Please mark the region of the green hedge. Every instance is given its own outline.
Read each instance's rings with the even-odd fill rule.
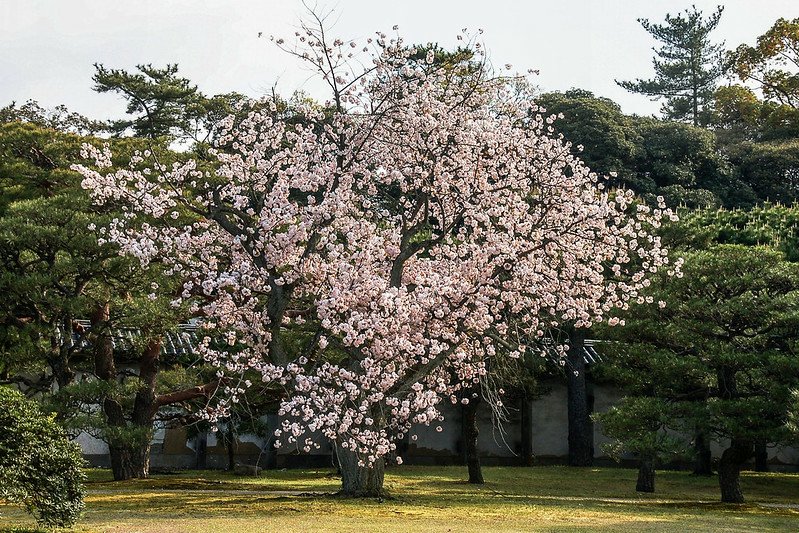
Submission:
[[[76,522],[83,508],[84,490],[82,484],[85,478],[82,471],[83,461],[80,448],[77,444],[69,440],[63,429],[55,423],[52,416],[44,414],[36,403],[27,399],[18,391],[5,387],[0,387],[0,499],[20,504],[35,517],[39,525],[49,527],[68,527]]]

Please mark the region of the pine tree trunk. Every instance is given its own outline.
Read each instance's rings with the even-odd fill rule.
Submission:
[[[568,465],[573,466],[591,466],[593,462],[593,439],[588,402],[586,371],[583,349],[585,338],[585,330],[577,329],[572,332],[567,356],[568,360],[567,380],[568,394]]]
[[[75,373],[71,368],[69,362],[69,347],[71,344],[71,337],[73,333],[73,326],[71,318],[65,318],[62,323],[63,335],[59,336],[54,333],[50,339],[50,350],[47,357],[47,361],[59,390],[69,385],[74,381]],[[63,340],[66,338],[70,340]]]
[[[384,496],[383,484],[385,463],[381,457],[371,467],[359,465],[359,458],[357,454],[348,449],[337,446],[336,452],[342,476],[342,486],[341,495],[351,497],[375,498]]]
[[[135,441],[130,445],[131,453],[131,461],[138,478],[147,478],[149,474],[149,462],[154,419],[157,410],[155,389],[156,385],[156,379],[159,369],[161,346],[161,338],[156,338],[149,340],[139,359],[139,380],[142,386],[135,395],[133,409],[131,416],[131,426],[135,431]]]
[[[743,503],[744,499],[740,485],[740,471],[744,463],[750,459],[754,453],[754,441],[732,437],[729,448],[723,451],[719,464],[719,481],[721,493],[721,501],[727,503]],[[722,366],[717,371],[719,397],[724,400],[731,400],[738,397],[736,369],[734,367]]]
[[[477,445],[477,441],[479,434],[479,430],[477,414],[478,408],[481,401],[481,397],[478,390],[477,398],[471,398],[468,404],[463,407],[463,435],[465,446],[465,458],[468,470],[469,479],[469,483],[477,484],[481,484],[485,483],[482,473],[479,455]]]
[[[712,463],[712,454],[709,441],[705,433],[701,431],[697,431],[694,441],[694,447],[696,455],[694,465],[693,475],[702,476],[713,476]]]
[[[653,493],[655,490],[655,475],[654,460],[651,458],[642,458],[640,461],[636,487],[636,491],[639,492]]]
[[[753,444],[748,441],[732,439],[730,447],[723,452],[719,464],[719,481],[721,493],[721,501],[727,503],[743,503],[744,499],[740,485],[740,472],[743,465],[753,454]]]
[[[766,442],[758,441],[755,445],[755,472],[769,472],[768,455],[768,451]]]
[[[113,477],[115,481],[119,481],[138,478],[145,479],[149,476],[150,440],[148,439],[136,445],[109,446],[109,452]]]
[[[113,394],[103,397],[102,407],[107,425],[113,429],[109,434],[109,457],[114,480],[119,481],[142,477],[146,477],[148,473],[148,465],[141,465],[142,461],[134,459],[141,454],[135,452],[135,446],[125,440],[129,437],[125,434],[128,425],[123,406]],[[111,384],[116,384],[117,374],[115,365],[112,339],[108,330],[108,322],[110,318],[110,307],[107,301],[98,305],[91,317],[91,330],[94,360],[94,372],[97,377]]]
[[[140,359],[140,367],[139,378],[143,386],[135,394],[133,409],[129,421],[119,400],[112,395],[104,397],[102,407],[108,427],[114,428],[109,441],[109,454],[114,480],[123,480],[148,477],[153,421],[155,410],[155,377],[158,371],[158,361],[161,347],[160,340],[149,342]],[[110,305],[106,302],[99,305],[91,317],[92,339],[94,351],[94,369],[98,378],[110,383],[115,383],[117,376],[114,357],[113,344],[108,327],[110,315]]]

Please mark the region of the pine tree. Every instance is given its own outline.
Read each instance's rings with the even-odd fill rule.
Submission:
[[[680,223],[667,228],[663,236],[673,252],[684,259],[683,276],[658,276],[621,317],[626,321],[625,328],[606,328],[595,333],[613,342],[604,344],[608,363],[602,365],[596,378],[612,381],[623,388],[627,399],[613,410],[596,416],[606,434],[615,439],[606,450],[615,456],[629,452],[637,454],[641,462],[640,488],[650,490],[655,486],[651,466],[677,452],[684,453],[692,436],[696,445],[696,435],[725,444],[718,465],[721,500],[738,504],[743,501],[739,472],[760,447],[791,444],[796,438],[789,425],[794,405],[791,392],[799,386],[799,360],[796,356],[799,322],[799,265],[796,261],[795,208],[769,206],[748,211],[708,211],[703,214],[683,213]],[[670,431],[684,442],[664,440]]]
[[[656,55],[653,59],[655,77],[649,80],[617,81],[618,85],[632,92],[640,93],[658,99],[666,99],[661,109],[666,118],[691,122],[695,125],[707,125],[710,119],[710,109],[717,80],[723,72],[723,43],[713,44],[708,37],[717,26],[724,8],[720,6],[706,19],[701,11],[693,7],[675,16],[666,14],[665,24],[655,24],[646,19],[638,19],[645,30],[663,45],[654,49]]]

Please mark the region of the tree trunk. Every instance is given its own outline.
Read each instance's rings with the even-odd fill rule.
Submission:
[[[75,375],[69,364],[69,354],[72,343],[73,326],[71,318],[65,318],[61,325],[63,332],[60,337],[54,333],[50,337],[50,351],[47,357],[47,360],[59,389],[61,389],[69,385],[73,382]]]
[[[755,472],[769,472],[768,455],[768,451],[766,442],[761,441],[755,442]]]
[[[108,426],[113,429],[109,434],[109,452],[114,480],[125,480],[135,478],[147,478],[149,474],[149,460],[151,444],[153,420],[156,409],[155,400],[155,379],[157,375],[161,346],[160,339],[149,341],[140,358],[139,380],[143,383],[134,397],[133,408],[129,421],[122,405],[113,392],[103,399],[102,407]],[[106,302],[98,305],[91,317],[92,341],[94,354],[94,370],[97,377],[111,384],[116,384],[117,375],[114,358],[113,343],[109,331],[110,305]]]
[[[593,439],[589,408],[586,375],[586,368],[583,351],[586,330],[576,329],[571,334],[567,356],[568,362],[567,378],[568,396],[568,465],[573,466],[591,466],[593,462]]]
[[[339,460],[338,453],[340,449],[333,441],[332,445],[332,449],[331,458],[334,466],[336,470],[335,475],[338,476],[342,476],[342,469],[341,464]]]
[[[341,495],[349,497],[355,497],[374,498],[386,495],[383,489],[384,473],[385,466],[383,458],[379,458],[371,467],[359,465],[359,456],[349,449],[338,446],[336,450],[342,477],[342,486]]]
[[[522,400],[520,415],[521,419],[520,429],[521,433],[521,462],[523,466],[533,466],[534,460],[532,437],[532,402],[525,397]]]
[[[196,469],[203,470],[207,468],[207,432],[203,431],[197,435],[195,440],[196,444]]]
[[[642,458],[640,461],[636,489],[637,492],[653,493],[655,490],[655,475],[654,460],[651,458]]]
[[[139,360],[139,379],[141,385],[134,399],[133,410],[131,414],[131,425],[134,431],[134,442],[130,445],[133,465],[138,477],[147,478],[149,474],[149,461],[154,419],[158,409],[155,391],[157,374],[159,370],[162,342],[159,337],[149,340]]]
[[[119,481],[131,479],[145,479],[149,476],[150,440],[149,438],[137,444],[114,446],[109,446],[109,450],[113,477],[115,481]]]
[[[467,465],[469,478],[469,483],[477,484],[481,484],[485,483],[482,473],[477,444],[479,432],[477,413],[481,398],[478,387],[476,398],[469,398],[469,403],[463,406],[463,428],[464,450],[465,461]]]
[[[160,365],[160,356],[162,345],[162,338],[153,338],[148,341],[139,359],[139,380],[141,384],[135,396],[132,417],[133,424],[139,427],[151,429],[155,415],[158,409],[156,392],[156,381]]]
[[[138,478],[146,478],[149,473],[150,436],[149,432],[142,439],[140,435],[131,434],[120,403],[114,399],[106,397],[103,402],[103,410],[108,426],[113,429],[108,438],[110,459],[113,476],[116,481]]]
[[[750,459],[754,452],[754,441],[732,437],[729,448],[723,451],[719,464],[719,481],[721,493],[721,501],[727,503],[743,503],[744,499],[740,486],[740,471],[744,463]],[[736,371],[734,367],[722,366],[717,371],[719,397],[727,401],[738,397],[736,377]]]
[[[106,422],[111,429],[108,433],[109,454],[112,472],[114,480],[119,481],[142,477],[146,477],[149,465],[141,460],[141,452],[136,453],[136,446],[128,441],[129,437],[126,430],[128,425],[122,405],[112,392],[103,398],[102,407]],[[113,349],[113,342],[108,330],[108,322],[110,318],[110,305],[106,302],[98,305],[91,317],[91,331],[94,360],[94,372],[97,377],[112,385],[116,385],[116,372]],[[149,443],[147,447],[149,452]]]
[[[696,431],[694,442],[694,447],[696,455],[694,465],[693,475],[701,476],[713,476],[712,463],[712,454],[709,440],[703,431]]]
[[[233,422],[229,420],[225,438],[226,447],[228,463],[227,470],[234,471],[235,467],[235,443],[236,437],[233,428]]]
[[[730,447],[723,452],[719,464],[719,481],[721,492],[721,501],[727,503],[743,503],[744,499],[740,485],[740,472],[743,465],[753,454],[753,443],[745,440],[732,439]]]

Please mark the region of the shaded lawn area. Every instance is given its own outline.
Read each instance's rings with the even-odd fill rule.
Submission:
[[[486,486],[464,484],[465,467],[399,467],[388,469],[385,486],[395,498],[387,501],[341,499],[318,493],[334,493],[340,482],[327,470],[266,471],[260,478],[244,478],[217,471],[190,471],[175,475],[154,475],[152,479],[115,483],[107,470],[89,470],[87,509],[76,531],[149,532],[257,532],[275,529],[286,531],[388,532],[403,531],[460,532],[570,531],[799,531],[799,474],[772,474],[744,473],[742,483],[748,503],[740,506],[720,504],[716,478],[696,478],[685,472],[657,472],[657,494],[647,495],[635,493],[635,469],[544,467],[522,468],[485,468]],[[27,532],[35,523],[17,508],[0,504],[0,529]]]

